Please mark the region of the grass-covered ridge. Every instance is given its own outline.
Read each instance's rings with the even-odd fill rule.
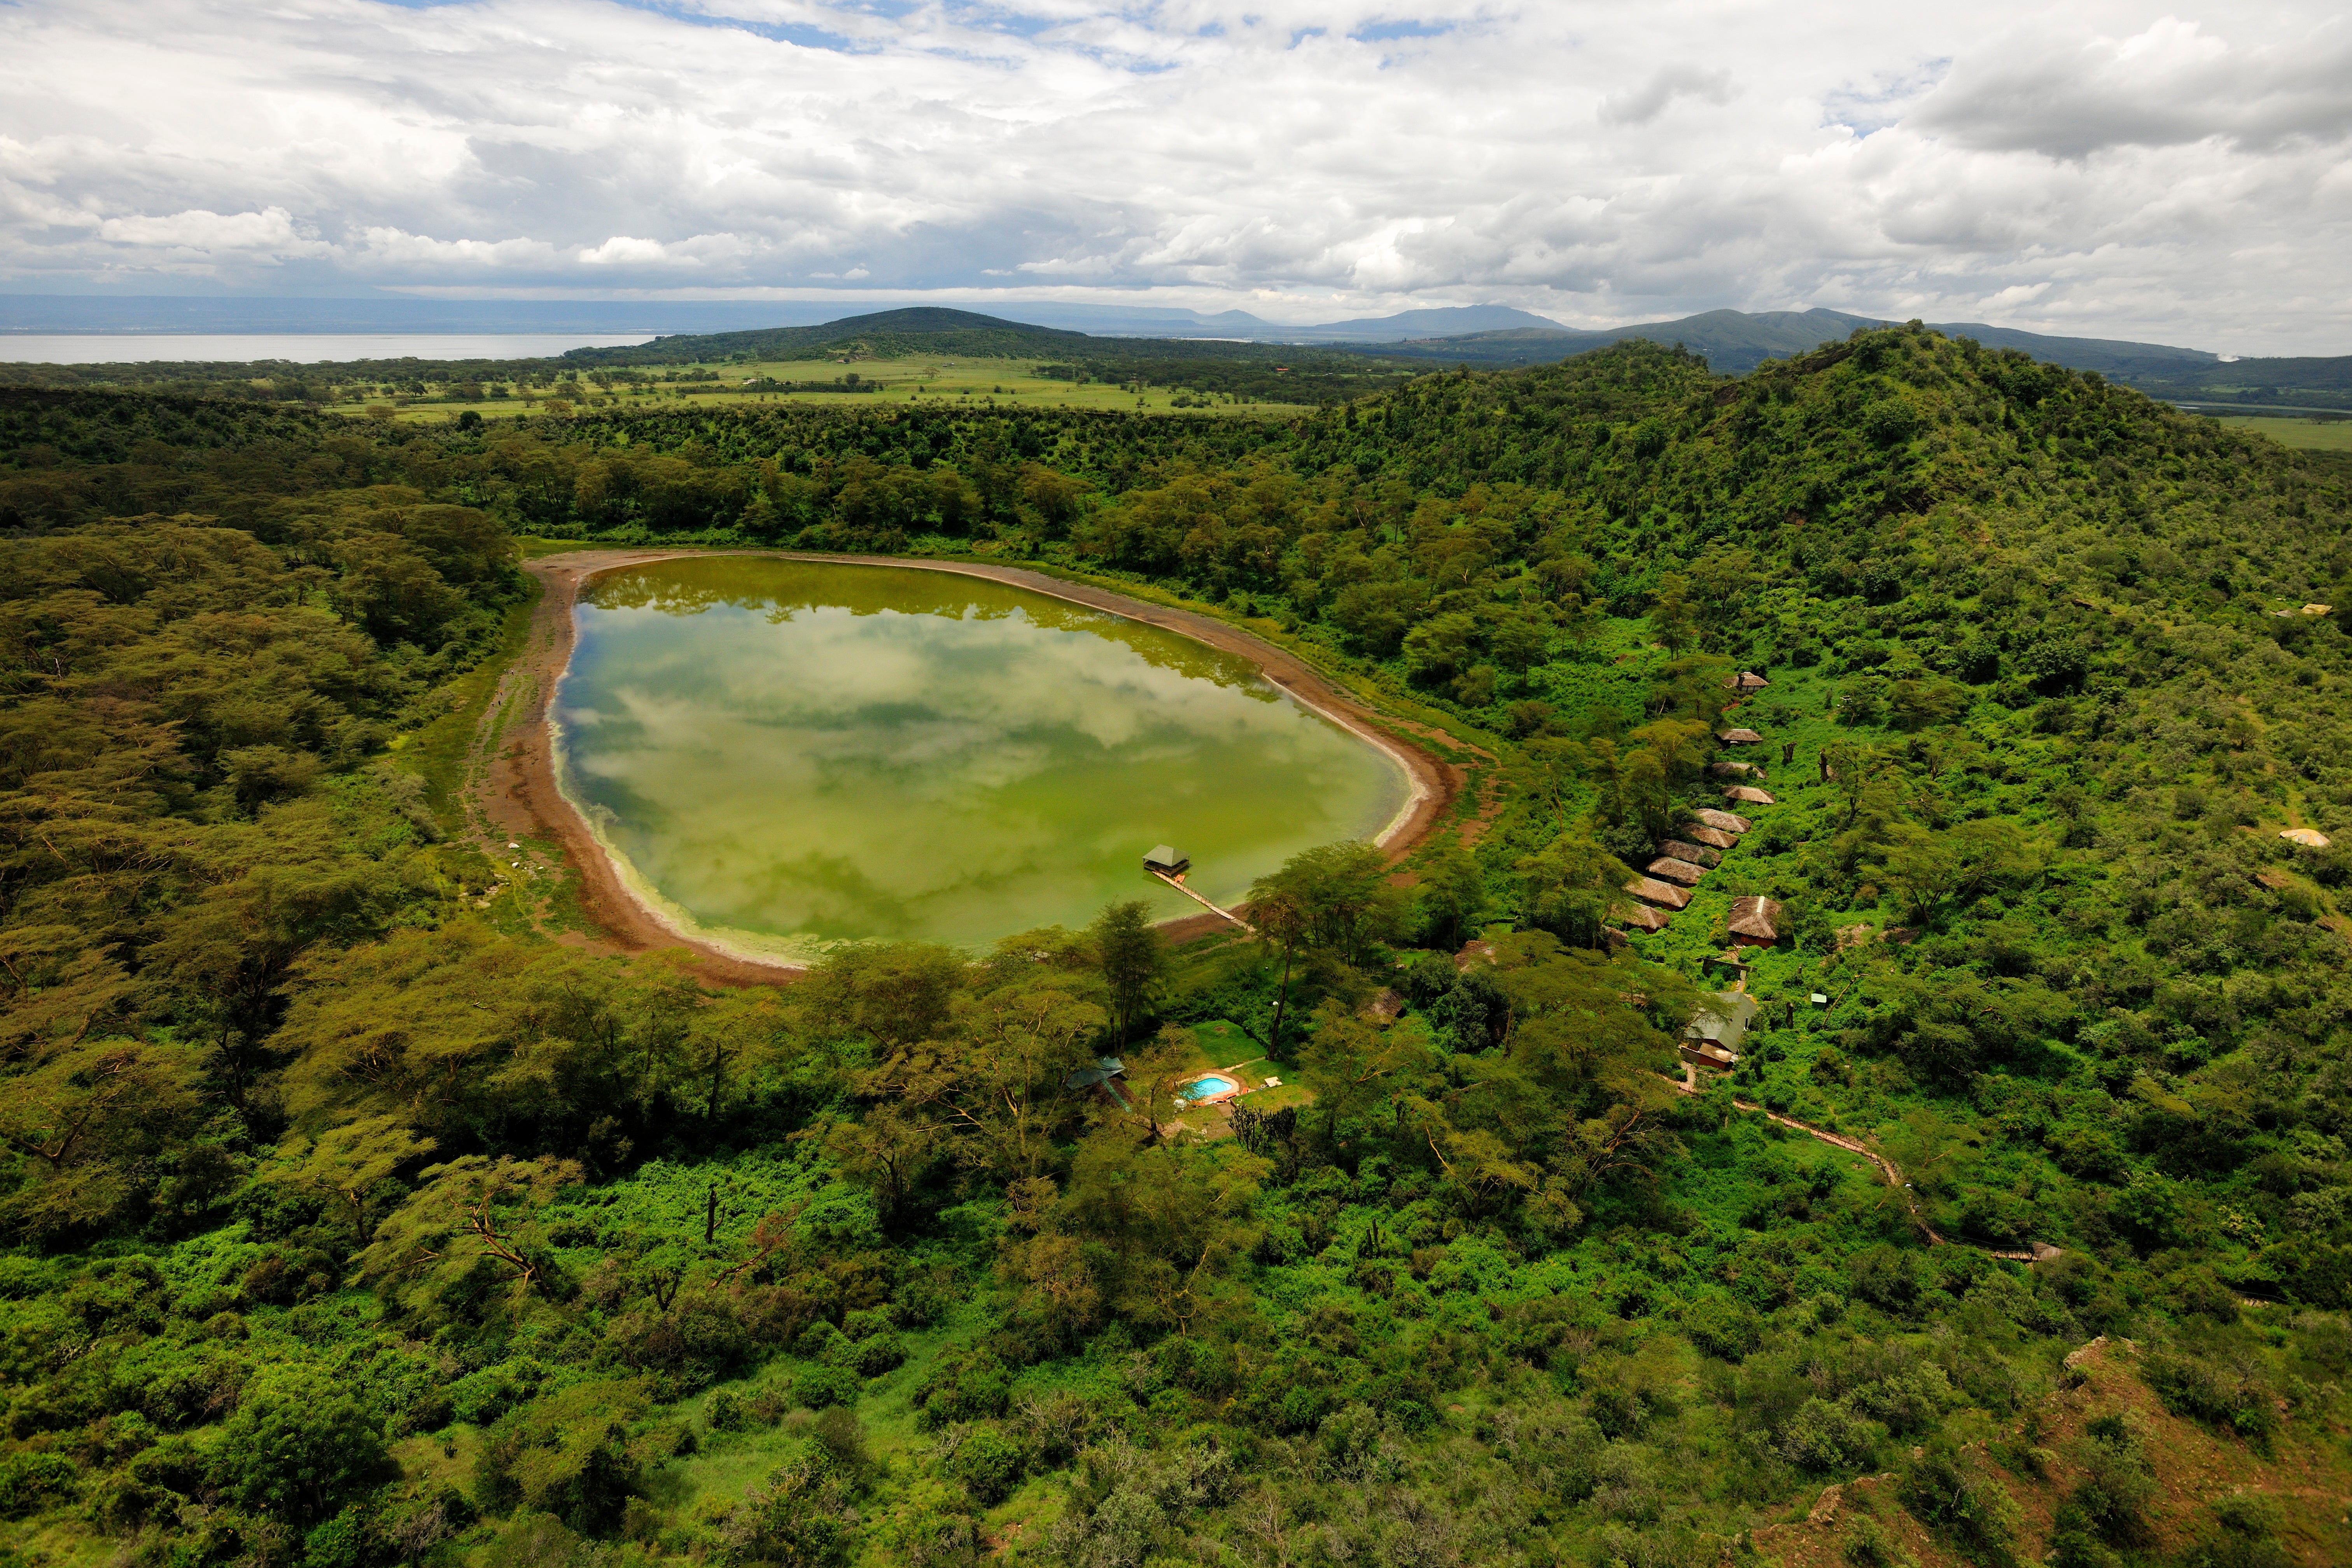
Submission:
[[[2344,852],[2279,837],[2349,834],[2347,470],[2080,375],[1916,331],[1885,330],[1738,381],[1644,343],[1522,373],[1439,375],[1284,421],[955,407],[602,410],[509,429],[387,428],[283,408],[82,389],[0,393],[9,679],[0,763],[8,1300],[0,1527],[24,1561],[1515,1563],[2341,1562],[2352,1237]],[[451,799],[452,720],[479,705],[517,626],[519,536],[980,555],[1181,596],[1253,624],[1495,758],[1402,887],[1344,848],[1309,857],[1263,890],[1267,938],[1161,951],[1115,913],[1089,932],[1028,932],[986,961],[911,948],[856,953],[790,990],[714,991],[669,961],[602,959],[546,935],[540,885],[470,842]],[[1763,763],[1771,795],[1664,931],[1612,939],[1617,884],[1721,794],[1725,761]],[[1678,1094],[1675,1045],[1720,968],[1729,901],[1761,894],[1782,907],[1738,1071]],[[1223,1119],[1173,1106],[1185,1073],[1243,1064],[1286,1085]],[[1868,1146],[1914,1184],[1907,1197],[1852,1152],[1736,1108],[1741,1100]],[[1128,1059],[1125,1106],[1062,1087],[1106,1048]],[[1726,709],[1739,668],[1770,684]]]

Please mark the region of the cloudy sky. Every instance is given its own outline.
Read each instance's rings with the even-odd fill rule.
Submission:
[[[1471,3],[1010,0],[0,0],[0,290],[758,296],[983,301],[991,295],[1244,309],[1294,322],[1438,304],[1512,303],[1578,326],[1714,309],[1831,308],[2170,342],[2233,353],[2352,353],[2352,21],[2330,0],[2196,0],[2203,11],[2105,3]]]

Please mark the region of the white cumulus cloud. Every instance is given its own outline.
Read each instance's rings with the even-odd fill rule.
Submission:
[[[371,0],[19,0],[0,9],[0,289],[165,286],[820,294],[857,300],[1080,298],[1233,308],[1294,321],[1444,303],[1508,302],[1580,325],[1711,309],[1837,308],[2177,342],[2236,352],[2352,352],[2342,257],[2352,229],[2352,26],[2318,0],[2251,0],[2199,13],[2124,0],[2052,9],[2017,0],[1891,7],[1847,0],[1799,8],[1680,0],[1636,7],[1500,1],[908,0],[463,0],[418,7]]]

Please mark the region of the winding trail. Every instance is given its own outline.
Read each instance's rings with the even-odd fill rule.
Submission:
[[[1760,1114],[1768,1120],[1867,1159],[1876,1167],[1889,1186],[1903,1193],[1911,1219],[1930,1246],[1961,1245],[2000,1258],[2032,1264],[2062,1256],[2062,1250],[2038,1242],[2024,1250],[2003,1250],[1949,1242],[1928,1224],[1920,1209],[1913,1188],[1902,1179],[1899,1168],[1892,1162],[1859,1142],[1735,1097],[1732,1103],[1738,1110]],[[1677,1092],[1694,1097],[1703,1092],[1696,1082],[1696,1068],[1686,1063],[1681,1079],[1664,1079]]]

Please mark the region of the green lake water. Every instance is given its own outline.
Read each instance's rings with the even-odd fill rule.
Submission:
[[[1198,912],[1198,906],[1141,871],[1142,854],[1164,842],[1192,858],[1189,884],[1223,905],[1298,848],[1379,834],[1408,802],[1412,787],[1399,762],[1272,686],[1249,662],[1160,629],[979,577],[918,569],[711,558],[667,562],[604,576],[580,599],[574,652],[555,702],[559,779],[636,889],[685,929],[747,951],[806,957],[845,940],[923,939],[972,949],[1039,925],[1085,925],[1108,901],[1142,898],[1160,919]]]

